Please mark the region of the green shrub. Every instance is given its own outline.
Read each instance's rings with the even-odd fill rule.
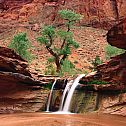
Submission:
[[[98,80],[93,80],[86,83],[90,85],[91,84],[95,84],[99,85],[104,84],[108,84],[109,82]]]
[[[22,33],[24,32],[17,34],[16,34],[10,43],[8,47],[12,49],[17,53],[23,58],[28,61],[30,61],[32,57],[31,53],[27,50],[30,49],[31,45],[27,37],[26,33]]]
[[[80,81],[81,84],[90,85],[94,84],[99,85],[110,84],[110,82],[108,82],[100,80],[94,80],[86,82]]]
[[[56,72],[56,68],[52,65],[54,64],[47,63],[47,65],[45,71],[45,75],[56,75],[57,73]]]
[[[110,45],[108,45],[105,47],[106,59],[110,59],[112,57],[126,52],[125,51],[124,49],[120,49],[112,46]]]
[[[52,59],[54,58],[50,59],[49,57],[47,64],[46,65],[45,73],[46,75],[50,75],[65,76],[73,76],[74,75],[83,73],[82,70],[78,69],[76,69],[73,63],[68,60],[67,59],[62,62],[61,68],[60,72],[57,72],[56,69],[55,64],[52,64]]]
[[[93,70],[96,70],[96,67],[104,62],[100,59],[99,55],[98,57],[97,55],[93,61],[92,59]]]

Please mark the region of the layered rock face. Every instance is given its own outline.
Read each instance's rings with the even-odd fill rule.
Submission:
[[[31,75],[28,69],[27,70],[28,65],[27,62],[18,55],[13,51],[10,49],[2,47],[0,47],[0,89],[0,113],[5,113],[24,112],[31,112],[40,111],[45,109],[45,105],[47,101],[48,93],[49,92],[41,88],[43,85],[44,84],[39,81],[38,81],[31,77]]]
[[[108,95],[107,93],[105,94],[100,95],[99,98],[100,96],[99,101],[99,112],[113,114],[119,115],[126,116],[126,93],[124,93],[118,94],[117,92],[113,93],[108,92]]]
[[[70,9],[75,11],[83,15],[84,17],[80,23],[82,25],[88,25],[96,27],[101,27],[106,29],[110,28],[110,27],[121,19],[125,17],[126,13],[126,1],[124,0],[61,0],[53,1],[46,0],[44,6],[43,4],[42,14],[45,21],[48,22],[47,19],[47,17],[49,21],[50,20],[55,23],[55,22],[59,21],[58,17],[57,16],[57,11],[63,9]]]
[[[28,67],[28,63],[13,51],[10,49],[2,47],[0,47],[0,53],[1,51],[0,58],[0,71],[4,71],[18,73],[23,74],[27,76],[31,76],[30,73],[27,68]]]
[[[110,60],[103,64],[98,66],[97,68],[97,72],[92,74],[93,75],[89,75],[82,79],[83,82],[87,83],[95,80],[107,82],[109,84],[95,85],[95,83],[91,85],[86,85],[82,88],[87,89],[94,90],[98,92],[100,97],[98,97],[99,107],[99,111],[101,112],[115,114],[122,115],[126,116],[126,92],[125,94],[126,88],[126,53],[119,55],[111,58]],[[107,36],[108,43],[112,45],[113,46],[123,49],[126,49],[126,36],[125,31],[126,33],[126,26],[125,28],[126,22],[125,18],[121,23],[118,24],[113,27],[108,31]]]

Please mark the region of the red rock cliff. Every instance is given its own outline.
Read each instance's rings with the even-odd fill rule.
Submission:
[[[61,9],[71,9],[76,11],[80,13],[84,16],[83,20],[80,22],[82,26],[83,25],[92,25],[95,27],[101,27],[108,28],[112,25],[117,21],[125,17],[126,13],[126,1],[124,0],[7,0],[9,1],[3,0],[8,8],[7,11],[9,13],[13,13],[13,19],[17,19],[16,20],[20,18],[24,20],[24,17],[34,16],[38,18],[38,13],[39,15],[40,13],[39,18],[41,17],[42,23],[46,22],[47,23],[50,19],[52,23],[58,20],[57,15],[57,11]],[[4,18],[6,18],[10,15],[7,16],[5,13]],[[2,4],[0,2],[0,8],[2,8]],[[14,17],[14,15],[19,15]],[[25,22],[26,20],[27,19],[25,17]]]

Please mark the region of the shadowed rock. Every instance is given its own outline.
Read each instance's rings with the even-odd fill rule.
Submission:
[[[28,63],[18,55],[12,50],[4,47],[0,47],[0,71],[4,71],[18,73],[23,74],[27,76],[31,76],[29,70],[27,69],[28,65]]]
[[[30,73],[28,69],[28,63],[18,55],[12,50],[4,47],[0,47],[0,113],[5,113],[24,112],[33,112],[45,109],[45,106],[48,94],[48,91],[42,89],[43,84],[42,81],[34,80],[36,79],[32,78]]]
[[[107,34],[107,40],[110,45],[123,49],[126,49],[126,19],[124,20],[117,25],[116,25],[109,30]]]

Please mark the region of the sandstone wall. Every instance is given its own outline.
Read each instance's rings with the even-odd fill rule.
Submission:
[[[65,9],[70,9],[75,11],[83,15],[84,17],[82,21],[79,23],[82,25],[91,25],[95,27],[109,28],[114,24],[125,17],[126,17],[126,1],[124,0],[19,0],[21,1],[13,0],[8,0],[10,1],[5,1],[6,5],[9,7],[7,12],[7,14],[5,10],[5,14],[3,17],[7,19],[9,17],[13,19],[13,20],[28,21],[27,19],[30,17],[30,19],[35,17],[37,18],[36,22],[38,22],[41,18],[41,23],[48,23],[52,22],[54,23],[60,20],[59,19],[57,16],[57,14],[58,10]]]
[[[43,89],[43,81],[36,80],[36,79],[32,77],[30,72],[28,69],[28,63],[12,50],[4,47],[0,47],[0,89],[0,113],[6,113],[25,112],[33,112],[45,110],[46,104],[48,97],[49,90]]]

